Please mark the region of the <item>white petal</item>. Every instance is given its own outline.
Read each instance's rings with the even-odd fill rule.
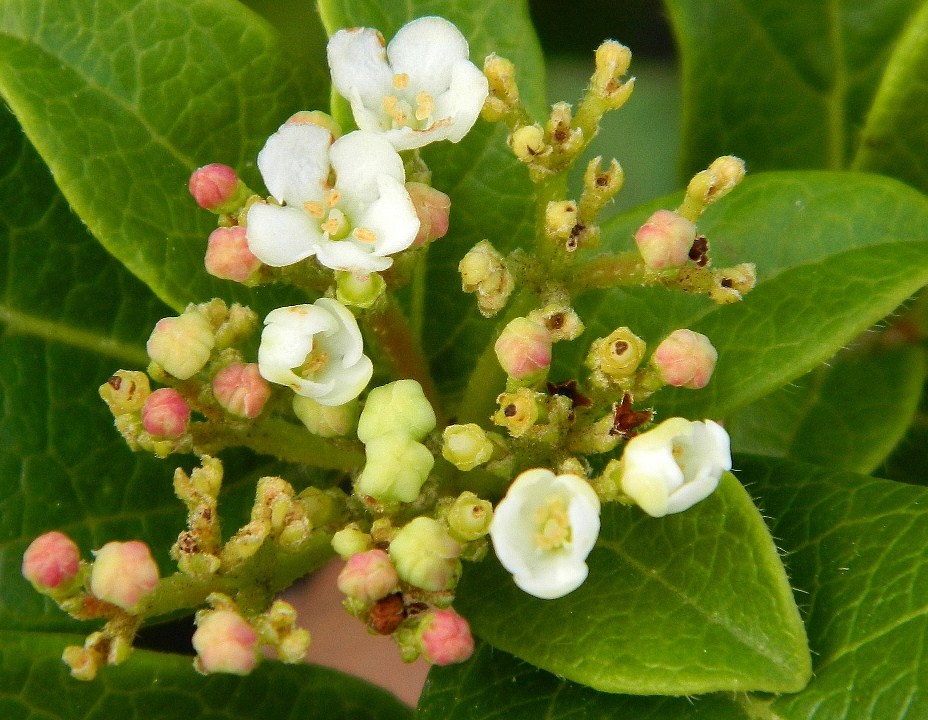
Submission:
[[[343,358],[343,367],[355,364],[363,357],[363,339],[355,317],[348,309],[336,300],[329,298],[320,298],[313,304],[317,307],[326,310],[337,323],[337,327],[326,332],[334,337],[328,343],[337,349],[339,356]]]
[[[401,183],[405,183],[405,173],[402,160],[392,145],[381,135],[363,131],[355,131],[340,138],[332,146],[329,157],[336,174],[336,188],[345,194],[350,210],[373,202],[379,196],[378,178],[385,176],[393,178]]]
[[[323,240],[320,244],[317,251],[317,258],[320,264],[334,270],[342,270],[365,274],[387,270],[393,263],[392,258],[375,255],[371,253],[370,246],[351,239],[340,241]]]
[[[373,366],[371,360],[366,356],[362,355],[358,362],[346,368],[341,369],[336,378],[333,372],[332,388],[325,393],[316,395],[314,399],[321,405],[330,406],[336,406],[343,405],[358,396],[368,384],[373,374]]]
[[[246,221],[246,236],[250,251],[265,264],[276,267],[289,265],[313,255],[322,236],[319,230],[318,223],[300,208],[275,206],[256,202],[248,211]]]
[[[394,73],[406,73],[410,79],[410,87],[425,91],[434,97],[449,87],[451,80],[451,70],[455,63],[470,56],[467,41],[455,25],[441,17],[421,17],[407,24],[400,29],[387,46],[387,57]]]
[[[394,254],[410,247],[418,233],[420,222],[409,194],[403,183],[387,176],[379,176],[378,183],[379,197],[367,207],[360,216],[354,218],[356,226],[374,231],[377,239],[373,246],[375,254],[382,256]]]
[[[445,129],[446,137],[452,142],[458,142],[469,132],[478,118],[488,94],[488,81],[484,74],[470,62],[459,62],[453,67],[451,83],[449,89],[435,99],[434,117],[439,121],[444,118],[451,118],[451,124]]]
[[[379,110],[384,96],[392,87],[393,73],[387,63],[383,37],[378,31],[368,28],[352,28],[336,32],[329,41],[327,48],[327,55],[334,86],[339,93],[350,100],[354,96],[369,108]]]
[[[308,200],[318,200],[324,195],[329,166],[328,154],[331,135],[328,130],[313,124],[293,124],[283,126],[269,138],[258,156],[258,166],[269,192],[279,202],[285,202],[290,205],[301,205]]]

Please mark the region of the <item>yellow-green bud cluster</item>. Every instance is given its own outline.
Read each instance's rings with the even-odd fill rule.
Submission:
[[[458,269],[462,279],[462,288],[464,292],[475,293],[479,310],[484,317],[492,317],[504,307],[514,288],[513,277],[502,255],[487,241],[483,240],[466,253],[459,264]]]

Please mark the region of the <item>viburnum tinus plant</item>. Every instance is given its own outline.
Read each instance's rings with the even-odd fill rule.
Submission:
[[[6,265],[0,346],[3,581],[0,585],[0,707],[17,717],[405,717],[405,705],[347,675],[300,664],[312,639],[279,592],[336,557],[345,610],[410,662],[421,657],[434,666],[416,712],[425,718],[546,717],[904,718],[928,715],[923,559],[928,531],[919,397],[924,378],[924,302],[916,294],[928,281],[927,3],[873,3],[864,11],[817,4],[667,1],[683,57],[683,191],[606,219],[627,181],[620,161],[634,134],[610,132],[609,120],[636,102],[633,53],[615,39],[598,46],[572,102],[545,103],[544,65],[523,3],[319,1],[326,39],[286,51],[276,30],[233,0],[36,3],[1,1],[0,92],[14,114],[4,116],[0,185]],[[194,614],[188,657],[133,648],[164,620]],[[276,17],[285,35],[315,15],[294,5]],[[663,118],[638,115],[648,131]]]

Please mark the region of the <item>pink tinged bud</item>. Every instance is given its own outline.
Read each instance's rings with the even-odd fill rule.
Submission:
[[[207,319],[199,312],[187,312],[177,317],[169,317],[159,320],[147,342],[146,349],[151,360],[160,365],[165,371],[181,380],[189,379],[203,368],[208,361],[215,343],[214,333]]]
[[[258,662],[257,648],[259,636],[255,629],[234,610],[224,609],[210,612],[198,616],[198,627],[193,636],[192,643],[198,655],[197,669],[204,673],[224,673],[240,675],[248,675]]]
[[[175,390],[171,388],[162,388],[155,391],[146,399],[141,412],[143,429],[155,438],[175,439],[181,436],[186,432],[190,419],[190,410],[189,406],[182,396]]]
[[[347,596],[368,603],[373,603],[395,591],[399,581],[398,575],[387,553],[379,548],[353,555],[349,558],[337,579],[338,589]]]
[[[261,377],[257,363],[233,364],[219,371],[213,379],[212,388],[215,396],[220,405],[232,414],[251,419],[257,417],[261,412],[271,393],[270,384]]]
[[[90,591],[100,599],[127,610],[132,610],[155,589],[159,581],[159,571],[147,545],[139,540],[127,542],[111,542],[96,551],[90,579]]]
[[[687,329],[681,329],[675,331],[662,341],[655,352],[652,361],[663,381],[668,385],[693,389],[701,389],[707,385],[713,372],[717,359],[717,351],[706,336]]]
[[[238,193],[239,179],[234,169],[226,165],[216,163],[201,167],[192,173],[188,185],[190,193],[201,208],[216,212],[223,212],[223,206],[235,199]]]
[[[542,325],[526,318],[520,317],[510,322],[503,330],[494,347],[498,359],[502,367],[510,377],[519,380],[546,371],[551,363],[552,338],[548,330]]]
[[[448,230],[451,201],[446,194],[426,184],[413,182],[408,182],[405,187],[412,201],[417,216],[420,222],[418,233],[412,244],[418,246],[439,238],[444,237]]]
[[[78,575],[80,559],[78,546],[66,535],[56,530],[44,534],[35,539],[25,551],[22,563],[22,574],[40,592],[53,591],[67,584]]]
[[[441,666],[467,661],[474,651],[474,640],[467,620],[450,608],[435,611],[422,622],[421,629],[421,642],[423,653],[430,663]]]
[[[261,266],[261,261],[249,250],[245,226],[219,227],[210,234],[208,241],[208,245],[204,261],[207,272],[216,277],[243,283]]]
[[[692,222],[674,212],[667,210],[657,210],[636,233],[635,239],[644,262],[650,268],[656,270],[681,266],[688,260],[688,256],[696,237],[696,227]]]

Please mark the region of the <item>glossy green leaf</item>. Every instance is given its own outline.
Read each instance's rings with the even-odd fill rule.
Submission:
[[[926,375],[925,352],[912,346],[889,349],[858,350],[839,354],[832,361],[744,408],[727,419],[726,428],[731,436],[733,451],[794,459],[831,468],[867,473],[879,466],[903,437],[917,414],[920,391]]]
[[[696,172],[718,155],[735,154],[745,159],[752,170],[799,168],[847,168],[860,138],[859,133],[885,73],[896,72],[887,64],[898,59],[893,49],[923,0],[870,0],[841,3],[818,0],[798,4],[789,0],[666,0],[682,56],[684,91],[684,172]]]
[[[802,692],[777,696],[758,694],[715,694],[686,698],[648,698],[601,694],[541,671],[487,645],[479,646],[472,664],[431,670],[418,715],[424,720],[487,720],[504,716],[513,720],[620,717],[633,720],[899,720],[928,716],[928,664],[922,651],[928,641],[928,610],[924,597],[928,519],[924,511],[928,489],[768,459],[738,457],[739,476],[758,496],[778,543],[784,550],[791,581],[805,616],[813,662],[813,679]]]
[[[538,600],[519,590],[494,558],[467,569],[455,605],[470,620],[477,634],[494,646],[567,679],[609,692],[679,695],[725,690],[796,691],[804,686],[809,676],[809,658],[804,631],[783,567],[763,521],[744,489],[728,474],[715,494],[687,512],[654,520],[637,509],[610,503],[603,507],[600,537],[588,561],[590,575],[580,588],[558,600]]]
[[[0,716],[12,720],[103,720],[113,718],[128,720],[173,720],[181,718],[211,720],[401,720],[410,717],[412,711],[389,694],[358,679],[333,670],[314,666],[289,666],[267,661],[246,678],[227,675],[199,676],[192,668],[192,658],[137,650],[122,666],[103,668],[93,683],[73,680],[59,657],[65,645],[81,643],[81,637],[0,632]]]
[[[252,163],[265,139],[292,112],[309,107],[326,107],[328,98],[319,96],[318,82],[303,83],[299,69],[280,54],[277,37],[261,19],[235,2],[218,0],[103,0],[93,3],[36,4],[30,0],[6,0],[0,8],[0,94],[11,107],[34,145],[49,166],[69,203],[104,246],[173,308],[215,296],[253,301],[253,293],[207,275],[201,263],[206,241],[215,219],[192,202],[185,185],[193,169],[211,162],[223,162],[241,170],[254,189],[261,188]]]

